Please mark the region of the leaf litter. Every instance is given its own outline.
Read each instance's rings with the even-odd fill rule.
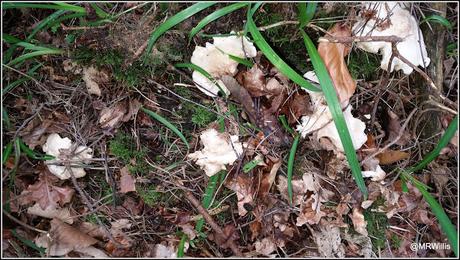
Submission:
[[[28,160],[18,165],[17,185],[20,192],[7,190],[18,201],[8,203],[21,220],[46,233],[36,236],[28,236],[50,256],[89,256],[98,258],[136,256],[166,258],[178,258],[181,236],[186,235],[184,250],[187,256],[231,256],[229,241],[235,242],[246,257],[315,256],[332,257],[414,256],[408,245],[417,239],[418,230],[414,226],[428,228],[425,239],[446,242],[433,214],[417,188],[401,179],[393,179],[395,169],[405,167],[418,156],[416,135],[402,126],[403,116],[412,103],[402,106],[394,96],[385,94],[387,106],[379,106],[376,115],[377,125],[369,125],[369,107],[374,105],[361,84],[368,83],[352,76],[349,56],[355,51],[350,43],[319,42],[318,51],[325,64],[334,86],[359,159],[369,192],[367,200],[363,199],[350,175],[339,136],[323,94],[299,88],[267,60],[250,38],[231,31],[231,36],[213,37],[213,41],[189,51],[190,62],[201,67],[213,77],[229,97],[225,100],[218,96],[218,86],[198,71],[191,73],[194,86],[180,83],[183,88],[169,88],[169,79],[175,71],[170,66],[148,79],[148,85],[136,86],[136,91],[127,88],[128,77],[118,83],[119,72],[111,66],[81,65],[71,59],[59,61],[60,68],[46,67],[51,80],[72,84],[62,71],[80,77],[86,92],[55,88],[56,94],[49,97],[42,93],[38,102],[19,98],[13,107],[23,115],[33,117],[18,134],[32,151],[38,147],[56,159],[32,163]],[[346,38],[366,34],[376,36],[398,35],[404,39],[397,47],[400,53],[417,66],[427,66],[430,62],[419,26],[405,4],[385,3],[381,5],[362,4],[355,25],[342,21],[330,26],[325,36]],[[452,201],[449,186],[452,182],[452,166],[449,160],[458,147],[454,139],[441,157],[417,178],[424,184],[433,184],[440,200]],[[206,200],[208,196],[211,201],[207,210],[215,222],[222,227],[223,235],[212,231],[208,218],[202,230],[195,229],[200,217],[184,198],[181,189],[187,189]],[[165,128],[138,111],[142,105],[167,118],[190,140],[191,150],[186,153]],[[203,127],[193,126],[181,109],[194,102],[202,104],[215,114],[217,122],[205,123]],[[357,42],[356,46],[366,51],[383,55],[380,67],[386,71],[391,53],[388,42]],[[303,137],[298,151],[291,183],[287,181],[285,157],[294,137],[297,133]],[[403,62],[395,57],[391,70],[402,70],[406,75],[413,71]],[[57,111],[33,114],[41,101]],[[205,194],[205,183],[218,179],[214,193]],[[250,60],[254,63],[249,69],[228,55]],[[417,252],[421,255],[452,255],[451,251]],[[138,20],[146,10],[139,9],[126,17]],[[309,70],[303,77],[317,83],[315,73]],[[293,203],[288,203],[288,185],[293,187]],[[408,50],[414,41],[420,41],[421,49]],[[23,171],[28,164],[36,168],[35,172]],[[262,12],[269,14],[267,4],[261,7]],[[82,111],[74,113],[68,111],[80,106]],[[389,144],[393,145],[375,155],[378,150]],[[280,115],[286,118],[287,126],[280,121]],[[87,32],[84,38],[100,32]],[[378,243],[382,239],[387,242],[383,247]],[[403,97],[407,89],[398,89]],[[187,92],[197,89],[204,94]],[[401,31],[402,24],[410,29]],[[126,155],[130,160],[120,161]],[[14,167],[10,160],[8,170]]]

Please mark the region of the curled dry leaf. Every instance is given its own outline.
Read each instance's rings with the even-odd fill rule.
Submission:
[[[346,65],[344,58],[350,52],[350,47],[343,43],[338,43],[320,42],[318,46],[318,52],[323,60],[326,67],[331,78],[340,102],[346,104],[355,91],[356,87],[356,83],[351,76]],[[337,23],[328,31],[328,35],[335,37],[347,37],[351,36],[351,28],[345,23]]]
[[[131,228],[132,224],[131,220],[127,219],[118,219],[115,221],[111,222],[111,227],[112,229],[121,230],[126,228],[127,229]]]
[[[237,73],[238,62],[230,58],[228,54],[241,58],[252,57],[256,56],[257,52],[252,42],[248,41],[247,37],[233,35],[226,37],[213,37],[214,44],[207,42],[206,47],[196,46],[191,58],[191,63],[197,65],[205,70],[212,76],[217,79],[224,75],[233,76]],[[219,87],[203,75],[197,71],[193,71],[192,77],[200,91],[209,96],[215,97],[219,91]],[[217,80],[218,84],[222,87],[224,92],[228,95],[230,93],[221,80]]]
[[[238,201],[237,206],[238,204],[238,212],[240,216],[244,216],[246,215],[248,211],[246,209],[245,204],[251,205],[252,207],[254,198],[253,195],[254,193],[252,183],[252,179],[245,175],[240,174],[235,180],[230,181],[230,183],[226,184],[228,188],[236,192],[237,197]]]
[[[99,123],[103,129],[113,129],[119,127],[121,123],[131,120],[133,116],[137,113],[140,108],[141,104],[136,98],[132,100],[126,100],[120,101],[116,103],[110,107],[105,108],[100,112]]]
[[[121,174],[120,181],[120,191],[121,193],[125,193],[133,191],[136,191],[135,180],[135,179],[130,173],[127,166],[125,166],[120,170]]]
[[[38,203],[37,203],[27,209],[27,213],[32,215],[36,215],[41,217],[53,219],[54,218],[58,219],[66,223],[71,224],[73,223],[73,219],[70,212],[69,208],[57,208],[53,205],[49,205],[46,209],[42,209]]]
[[[221,170],[224,170],[226,164],[233,164],[243,152],[243,145],[239,142],[237,134],[230,136],[224,133],[218,133],[216,129],[211,128],[204,131],[200,136],[201,142],[205,147],[201,150],[188,155],[189,158],[196,160],[196,164],[202,168],[208,176],[213,176]]]
[[[263,238],[261,241],[257,241],[254,243],[256,252],[260,254],[265,256],[269,256],[275,251],[277,247],[275,241],[270,237],[266,237],[267,238]]]
[[[350,217],[352,220],[352,221],[355,231],[365,236],[369,235],[368,234],[367,229],[367,222],[364,217],[364,216],[359,208],[354,208]]]
[[[56,176],[63,180],[71,178],[71,170],[76,179],[87,175],[84,169],[80,167],[71,167],[55,165],[53,164],[59,163],[60,160],[70,162],[73,164],[83,163],[92,158],[92,149],[85,146],[78,146],[73,153],[72,151],[73,145],[71,140],[68,137],[62,138],[57,134],[55,133],[48,136],[46,143],[42,147],[44,153],[51,155],[57,158],[45,162],[47,165],[50,172]]]
[[[69,202],[74,194],[74,190],[68,186],[60,187],[53,185],[57,180],[53,175],[49,174],[49,172],[45,170],[40,173],[38,181],[34,184],[27,187],[27,189],[22,192],[18,201],[20,205],[24,205],[33,202],[37,202],[40,206],[42,210],[52,207],[57,208],[58,204],[63,205]]]
[[[356,36],[396,36],[402,38],[402,42],[397,43],[396,47],[401,55],[408,60],[415,66],[421,66],[425,67],[429,65],[430,59],[427,54],[426,47],[423,38],[422,32],[419,28],[417,21],[406,8],[406,3],[390,2],[382,2],[378,3],[371,2],[364,4],[364,8],[357,18],[357,22],[353,27],[353,34]],[[361,42],[355,43],[358,47],[368,52],[375,53],[379,53],[383,55],[380,67],[384,70],[388,70],[388,66],[392,52],[392,47],[390,42]],[[397,58],[394,58],[392,62],[390,72],[394,70],[402,70],[406,75],[412,72],[414,69]],[[372,17],[367,17],[370,12]]]
[[[50,235],[52,239],[51,241],[47,241],[46,242],[47,238],[43,239],[43,237],[38,237],[35,241],[37,245],[48,249],[49,254],[52,256],[60,256],[65,255],[70,252],[74,250],[84,249],[97,243],[98,241],[92,237],[69,225],[57,219],[53,219],[51,222]]]
[[[401,125],[399,117],[397,114],[390,110],[387,111],[389,120],[388,125],[387,132],[388,130],[388,136],[387,143],[391,142],[398,138],[398,136],[399,138],[398,141],[394,144],[400,145],[402,146],[407,144],[407,143],[410,139],[410,134],[406,131],[403,132],[402,136],[399,137],[399,132],[400,132],[401,128]]]
[[[392,164],[398,161],[409,158],[410,156],[410,154],[409,153],[397,150],[387,150],[381,153],[376,156],[379,160],[379,164],[382,165],[387,165]]]
[[[260,97],[266,95],[267,93],[265,78],[265,74],[264,73],[259,67],[256,63],[250,70],[245,71],[241,73],[241,81],[243,87],[249,92],[252,97]]]
[[[91,67],[85,68],[83,70],[83,81],[84,79],[89,94],[93,94],[99,96],[101,96],[101,90],[99,86],[99,84],[107,83],[109,80],[109,76],[104,72],[103,71],[99,71],[92,66]]]
[[[334,227],[330,225],[319,225],[320,231],[314,231],[311,229],[313,236],[318,247],[318,251],[321,257],[332,258],[337,258],[337,257],[341,258],[345,257],[345,251],[341,242],[342,241],[341,236],[340,227]]]

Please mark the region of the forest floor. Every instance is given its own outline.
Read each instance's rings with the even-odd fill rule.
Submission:
[[[260,51],[251,60],[252,70],[240,63],[234,77],[247,91],[212,97],[199,90],[194,82],[191,69],[174,65],[189,62],[196,48],[214,40],[209,36],[244,31],[248,9],[244,6],[207,25],[189,41],[189,33],[204,17],[231,4],[219,3],[193,15],[161,35],[149,51],[146,47],[152,32],[168,19],[193,4],[157,2],[85,3],[40,8],[2,5],[2,256],[7,257],[85,256],[114,257],[228,257],[236,255],[254,257],[449,257],[456,255],[448,233],[457,235],[458,209],[458,135],[443,145],[434,160],[408,177],[403,170],[418,164],[436,147],[458,113],[458,3],[413,3],[408,7],[424,34],[430,65],[407,75],[400,71],[387,72],[380,68],[381,55],[367,52],[351,44],[348,55],[341,57],[352,78],[353,92],[350,96],[351,116],[365,123],[365,143],[355,151],[365,173],[365,160],[376,160],[385,175],[363,179],[369,195],[365,199],[354,177],[345,154],[326,138],[317,139],[314,132],[298,137],[302,117],[314,114],[313,96],[280,72]],[[294,70],[301,75],[315,69],[298,28],[298,7],[296,3],[263,3],[252,17],[269,46]],[[319,3],[305,31],[315,44],[338,23],[354,24],[360,12],[360,3]],[[216,161],[207,166],[219,168],[213,172],[199,166],[195,158],[210,151],[212,145],[216,146]],[[242,149],[231,162],[224,150],[230,145]],[[284,88],[278,92],[268,89],[268,81]],[[419,247],[424,243],[440,245],[439,249]],[[352,140],[358,135],[355,129],[349,129]],[[204,134],[214,135],[215,139],[204,141]],[[287,124],[277,122],[284,114]],[[288,186],[293,188],[293,196],[289,197]],[[272,123],[258,125],[261,120]]]

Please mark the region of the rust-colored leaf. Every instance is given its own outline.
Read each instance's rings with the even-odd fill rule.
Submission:
[[[349,53],[350,49],[345,43],[337,43],[321,42],[318,46],[318,52],[323,60],[335,87],[340,102],[348,101],[355,91],[356,87],[356,83],[351,76],[346,65],[344,58]],[[340,37],[351,36],[351,28],[346,23],[337,23],[328,31],[330,36]]]
[[[133,177],[129,172],[128,167],[127,168],[126,166],[121,169],[120,187],[120,191],[121,193],[125,193],[133,191],[136,191],[135,183],[135,179]]]
[[[392,164],[398,161],[409,158],[410,156],[410,154],[409,153],[397,150],[387,150],[380,154],[379,154],[376,156],[379,160],[379,164],[381,165],[385,165]]]

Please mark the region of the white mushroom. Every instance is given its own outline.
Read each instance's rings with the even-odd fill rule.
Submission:
[[[317,131],[317,139],[324,137],[328,138],[338,151],[343,152],[344,150],[337,130],[330,111],[324,98],[324,94],[320,92],[314,92],[306,90],[309,94],[313,110],[313,114],[301,117],[301,123],[297,127],[297,131],[301,133],[302,137],[304,137],[309,134]],[[358,119],[353,117],[351,113],[352,106],[348,105],[343,114],[349,130],[355,150],[359,149],[367,140],[367,136],[364,131],[365,129],[365,123]],[[317,78],[314,72],[307,72],[304,77],[317,83]]]
[[[70,171],[64,166],[52,165],[60,161],[61,158],[67,160],[72,161],[72,165],[73,164],[87,160],[92,158],[92,149],[85,146],[78,146],[72,156],[71,158],[69,154],[72,146],[72,141],[68,138],[61,138],[58,134],[54,133],[49,135],[46,142],[42,147],[43,152],[49,155],[56,157],[56,159],[46,161],[47,166],[51,173],[63,180],[71,178]],[[84,176],[87,174],[83,168],[75,167],[71,167],[72,172],[77,179]]]
[[[192,63],[202,68],[212,76],[217,79],[219,85],[227,95],[231,94],[225,87],[222,81],[218,80],[222,75],[234,76],[237,72],[238,62],[230,58],[229,54],[240,58],[255,57],[257,53],[257,51],[253,44],[246,37],[233,35],[232,36],[222,37],[213,37],[214,44],[206,42],[206,47],[196,46],[191,58],[191,63]],[[218,91],[220,90],[219,87],[199,72],[194,70],[192,77],[200,90],[208,96],[217,96]]]
[[[364,5],[365,10],[361,14],[363,15],[357,17],[358,21],[353,28],[353,34],[356,36],[398,36],[404,40],[396,45],[399,53],[410,62],[416,66],[420,65],[425,67],[429,65],[430,59],[427,55],[427,53],[422,33],[415,18],[405,8],[404,4],[396,2],[371,2]],[[367,52],[376,53],[380,52],[382,59],[380,67],[386,71],[392,54],[391,42],[358,42],[356,45]],[[390,71],[397,70],[402,70],[406,75],[412,72],[414,69],[397,58],[394,58],[391,65]],[[368,14],[375,11],[375,15],[370,19],[364,17],[364,13]]]
[[[242,154],[243,150],[243,145],[239,141],[237,135],[228,136],[228,134],[218,133],[215,129],[211,128],[203,132],[200,137],[204,147],[201,151],[197,151],[187,156],[197,162],[195,163],[202,168],[208,176],[213,176],[221,170],[224,170],[226,164],[233,164],[237,160],[238,156]]]

